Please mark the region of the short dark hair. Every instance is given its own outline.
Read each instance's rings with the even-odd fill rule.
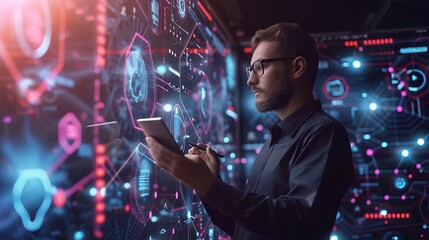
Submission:
[[[295,23],[277,23],[266,28],[256,31],[255,34],[251,39],[251,49],[253,53],[257,46],[262,41],[274,41],[279,43],[280,49],[283,55],[294,56],[301,56],[305,58],[307,63],[308,77],[312,87],[317,76],[319,56],[315,39],[310,34]]]

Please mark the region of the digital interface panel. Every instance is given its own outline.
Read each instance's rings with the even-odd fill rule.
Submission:
[[[236,63],[233,42],[205,1],[188,0],[18,0],[0,2],[0,112],[0,192],[0,239],[227,239],[226,235],[213,226],[196,194],[190,189],[153,164],[142,133],[136,122],[139,118],[162,117],[182,150],[188,152],[187,142],[205,142],[223,155],[221,173],[223,179],[232,184],[239,184],[240,174],[238,123],[238,105]]]
[[[349,134],[357,179],[344,198],[331,236],[331,240],[358,239],[381,239],[386,240],[429,239],[429,101],[429,29],[412,30],[392,31],[353,35],[328,34],[316,36],[320,54],[319,71],[314,90],[315,97],[321,100],[323,109],[342,122]],[[249,120],[243,123],[243,153],[248,164],[245,168],[245,175],[249,174],[249,169],[261,147],[260,143],[269,136],[267,129],[277,118],[273,113],[257,114],[254,105],[254,95],[247,89],[243,89],[242,118]]]

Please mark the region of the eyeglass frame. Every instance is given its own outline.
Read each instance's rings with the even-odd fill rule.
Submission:
[[[251,75],[251,72],[255,75],[259,77],[260,77],[264,74],[265,70],[264,62],[265,63],[275,62],[278,61],[282,61],[296,58],[296,56],[292,57],[286,57],[274,58],[264,59],[258,60],[253,63],[250,66],[244,67],[247,75],[249,79]],[[262,73],[259,75],[257,75],[254,69],[254,66],[256,63],[260,63],[262,67]]]

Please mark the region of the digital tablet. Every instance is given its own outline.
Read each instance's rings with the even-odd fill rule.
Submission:
[[[138,119],[137,122],[142,129],[143,132],[146,137],[150,136],[151,137],[155,138],[158,142],[172,151],[177,153],[179,154],[183,154],[183,153],[179,146],[174,139],[168,128],[164,122],[161,117],[155,117],[153,118],[146,118]]]

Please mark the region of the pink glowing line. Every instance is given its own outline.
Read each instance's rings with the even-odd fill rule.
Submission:
[[[94,172],[91,172],[72,186],[66,190],[65,191],[66,198],[67,198],[75,193],[84,186],[90,181],[94,178],[95,175]]]
[[[3,61],[11,73],[14,79],[18,84],[21,79],[22,79],[22,75],[21,75],[19,70],[13,61],[5,48],[0,38],[0,56],[3,60]]]
[[[63,69],[64,65],[65,51],[65,33],[66,35],[65,26],[65,15],[64,10],[61,6],[61,1],[57,1],[60,6],[59,9],[60,13],[59,14],[59,27],[60,29],[58,34],[59,36],[59,40],[58,38],[59,43],[58,50],[59,48],[58,57],[58,62],[56,66],[51,70],[50,74],[37,88],[35,92],[36,94],[35,96],[38,100],[43,93],[47,88],[47,83],[56,76],[57,76],[59,72]]]
[[[127,164],[132,157],[134,156],[137,151],[137,150],[139,147],[138,145],[135,150],[133,152],[122,165],[115,173],[109,181],[105,186],[106,190],[110,185],[117,177],[123,169]],[[140,143],[139,145],[141,145]]]
[[[56,162],[52,164],[50,168],[47,172],[48,175],[50,176],[65,162],[70,155],[69,153],[65,152],[55,161]]]
[[[184,46],[183,50],[182,48],[180,52],[183,53],[186,47],[186,45],[187,47],[193,35],[193,33],[194,33],[197,26],[201,24],[200,23],[196,23],[198,24],[195,24],[189,35],[189,38],[188,38],[183,46]]]
[[[158,84],[157,83],[157,87],[158,87],[167,92],[168,92],[168,89],[167,89],[163,87]]]
[[[141,11],[142,14],[143,12],[143,14],[146,19],[146,20],[150,20],[149,19],[146,14],[143,7],[141,5],[139,0],[136,0],[136,2],[139,7]]]

